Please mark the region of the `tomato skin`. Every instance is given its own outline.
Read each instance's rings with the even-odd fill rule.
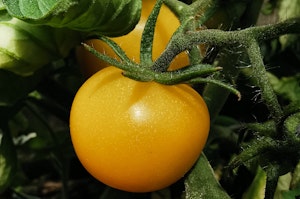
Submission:
[[[70,115],[70,128],[73,145],[78,158],[89,173],[101,182],[118,189],[131,192],[148,192],[165,188],[183,177],[196,161],[204,147],[208,134],[210,122],[207,107],[201,96],[189,86],[183,84],[170,86],[160,84],[153,82],[138,82],[123,76],[121,70],[114,67],[107,67],[94,75],[85,82],[77,93],[73,102]]]
[[[142,34],[146,21],[152,10],[156,1],[154,0],[142,0],[142,11],[140,20],[133,31],[126,35],[119,37],[110,38],[113,40],[124,50],[129,58],[139,63],[140,55],[140,43]],[[157,20],[154,37],[153,48],[153,59],[155,60],[162,53],[175,30],[179,27],[180,23],[177,17],[171,12],[167,6],[163,5],[161,9]],[[99,70],[108,66],[108,64],[99,59],[95,56],[86,50],[82,47],[78,47],[76,53],[78,62],[83,73],[87,78]],[[92,39],[84,42],[87,44],[94,47],[98,51],[106,54],[117,59],[117,55],[111,50],[109,46],[102,41],[97,39]],[[170,66],[171,70],[177,69],[185,66],[189,64],[189,59],[187,53],[182,52],[174,59]]]

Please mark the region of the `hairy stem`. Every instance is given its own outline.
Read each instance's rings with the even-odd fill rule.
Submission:
[[[198,45],[203,43],[215,46],[231,46],[246,45],[250,39],[254,39],[259,42],[260,41],[269,40],[280,36],[286,34],[300,34],[300,18],[296,18],[294,19],[290,19],[280,23],[273,25],[260,26],[254,27],[250,27],[242,30],[230,31],[224,31],[216,29],[210,29],[195,31],[182,31],[177,33],[179,34],[174,35],[166,49],[154,64],[154,69],[163,68],[163,66],[168,65],[174,59],[176,55],[183,51],[188,50],[194,45]]]
[[[276,123],[279,124],[283,115],[283,112],[279,104],[276,96],[271,85],[269,80],[267,76],[266,70],[264,66],[263,60],[261,56],[260,49],[258,43],[254,40],[249,43],[247,50],[247,51],[251,64],[253,68],[253,75],[256,81],[257,85],[261,90],[261,94],[263,99]]]
[[[155,5],[151,13],[146,22],[142,35],[140,51],[140,63],[145,66],[147,67],[151,66],[152,62],[152,58],[153,42],[154,38],[155,26],[159,12],[163,2],[163,0],[159,0],[157,1],[156,1]]]

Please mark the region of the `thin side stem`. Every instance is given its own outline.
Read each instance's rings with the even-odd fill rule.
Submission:
[[[208,83],[212,85],[216,85],[218,87],[216,88],[221,88],[222,90],[226,89],[225,90],[230,92],[236,95],[239,101],[241,99],[241,95],[239,91],[233,87],[229,85],[218,80],[207,78],[196,78],[188,81],[188,83],[194,84],[203,83]],[[210,103],[208,100],[208,104]],[[204,95],[203,95],[204,97],[206,96]],[[220,96],[223,97],[225,96]],[[211,109],[210,112],[211,114]],[[218,99],[217,97],[216,99]],[[213,119],[215,119],[214,117]]]
[[[275,94],[268,78],[267,75],[266,69],[265,69],[259,46],[256,40],[252,40],[247,48],[247,52],[252,66],[253,68],[253,75],[256,81],[257,86],[261,89],[261,95],[271,114],[277,124],[280,123],[281,119],[283,116],[283,112]]]
[[[142,35],[140,51],[140,61],[141,65],[148,67],[151,66],[152,62],[152,56],[153,42],[154,38],[155,26],[157,20],[158,14],[159,16],[160,9],[163,3],[163,0],[157,0],[152,11],[146,22]]]
[[[112,49],[117,55],[121,60],[123,62],[131,63],[134,64],[134,62],[130,59],[119,45],[112,40],[107,37],[103,36],[99,36],[99,39],[103,41],[107,44],[108,44],[111,49],[112,47]]]
[[[198,65],[194,65],[188,66],[178,70],[165,72],[155,74],[154,77],[154,81],[164,84],[172,85],[188,81],[189,80],[202,76],[211,74],[218,71],[223,69],[220,67],[215,67],[211,65],[205,64],[196,64]]]
[[[132,62],[128,63],[127,61],[125,65],[123,62],[122,62],[107,55],[101,53],[97,51],[97,50],[90,46],[84,43],[82,43],[83,47],[93,54],[98,58],[110,64],[111,65],[115,66],[123,70],[127,71],[131,71],[135,68],[138,66],[134,63]]]

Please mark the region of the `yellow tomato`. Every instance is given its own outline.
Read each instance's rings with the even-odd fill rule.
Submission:
[[[96,73],[85,82],[77,93],[73,102],[70,115],[70,127],[72,142],[76,153],[79,159],[88,172],[100,181],[114,188],[131,192],[148,192],[165,188],[183,177],[196,161],[200,154],[206,142],[209,130],[210,123],[208,110],[204,101],[200,95],[189,86],[181,84],[170,86],[159,84],[155,82],[138,82],[123,76],[121,70],[110,66]]]
[[[143,0],[141,17],[139,22],[133,31],[126,35],[119,37],[112,38],[126,53],[129,58],[139,63],[140,55],[140,43],[143,30],[147,19],[150,13],[153,8],[156,1],[154,0]],[[155,60],[162,53],[175,30],[179,27],[180,23],[177,17],[171,12],[167,6],[163,5],[160,11],[157,22],[155,30],[154,40],[153,47],[153,59]],[[103,68],[108,66],[108,64],[100,60],[95,56],[86,50],[82,47],[78,47],[77,52],[77,56],[78,62],[85,76],[90,76],[99,70]],[[104,53],[113,57],[118,57],[105,43],[100,40],[96,39],[92,39],[85,42],[89,45],[94,47],[98,52]],[[176,57],[171,64],[170,69],[177,69],[185,66],[189,64],[188,56],[184,51]]]

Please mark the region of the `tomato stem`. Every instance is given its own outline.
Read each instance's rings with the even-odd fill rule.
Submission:
[[[184,24],[181,24],[177,30],[176,30],[168,44],[166,48],[163,52],[155,61],[152,67],[152,70],[160,72],[167,71],[168,68],[173,59],[180,53],[184,51],[189,50],[192,46],[194,44],[190,43],[192,45],[186,45],[182,42],[186,42],[187,41],[183,38],[181,37],[185,37],[184,31],[185,32],[186,31],[185,28],[187,25],[192,19],[184,21]]]
[[[259,46],[256,40],[252,40],[249,44],[247,50],[250,61],[253,68],[254,77],[256,80],[257,85],[261,90],[261,94],[266,103],[265,103],[269,109],[273,118],[274,118],[277,124],[279,124],[283,116],[283,112],[279,104],[276,96],[271,85],[264,66],[263,59],[262,59]]]
[[[126,54],[120,46],[112,40],[107,37],[101,36],[99,36],[99,39],[103,41],[107,44],[108,44],[121,60],[123,62],[134,64],[135,64]]]
[[[234,94],[238,97],[238,101],[241,100],[241,93],[236,89],[232,86],[227,83],[225,83],[216,79],[208,78],[199,78],[201,77],[193,79],[192,79],[188,81],[188,83],[195,84],[204,83],[208,83],[216,85],[219,87],[224,89],[224,88]]]
[[[118,60],[107,55],[103,54],[99,52],[91,46],[87,45],[89,44],[82,43],[83,47],[93,54],[98,58],[110,64],[111,65],[115,66],[123,70],[127,71],[134,70],[132,69],[138,67],[138,65],[129,59],[125,58],[124,62]],[[118,50],[115,49],[116,54],[117,54],[121,53],[116,51]]]
[[[185,67],[181,69],[159,73],[155,74],[154,79],[154,81],[164,84],[176,84],[184,82],[189,81],[194,78],[198,78],[200,76],[208,75],[218,71],[222,69],[221,67],[215,67],[211,65],[207,64],[196,64],[198,65],[193,65]]]
[[[153,42],[154,38],[155,26],[158,16],[160,9],[163,3],[163,0],[157,0],[147,20],[142,34],[140,52],[140,62],[143,67],[148,67],[152,65],[152,56]]]

